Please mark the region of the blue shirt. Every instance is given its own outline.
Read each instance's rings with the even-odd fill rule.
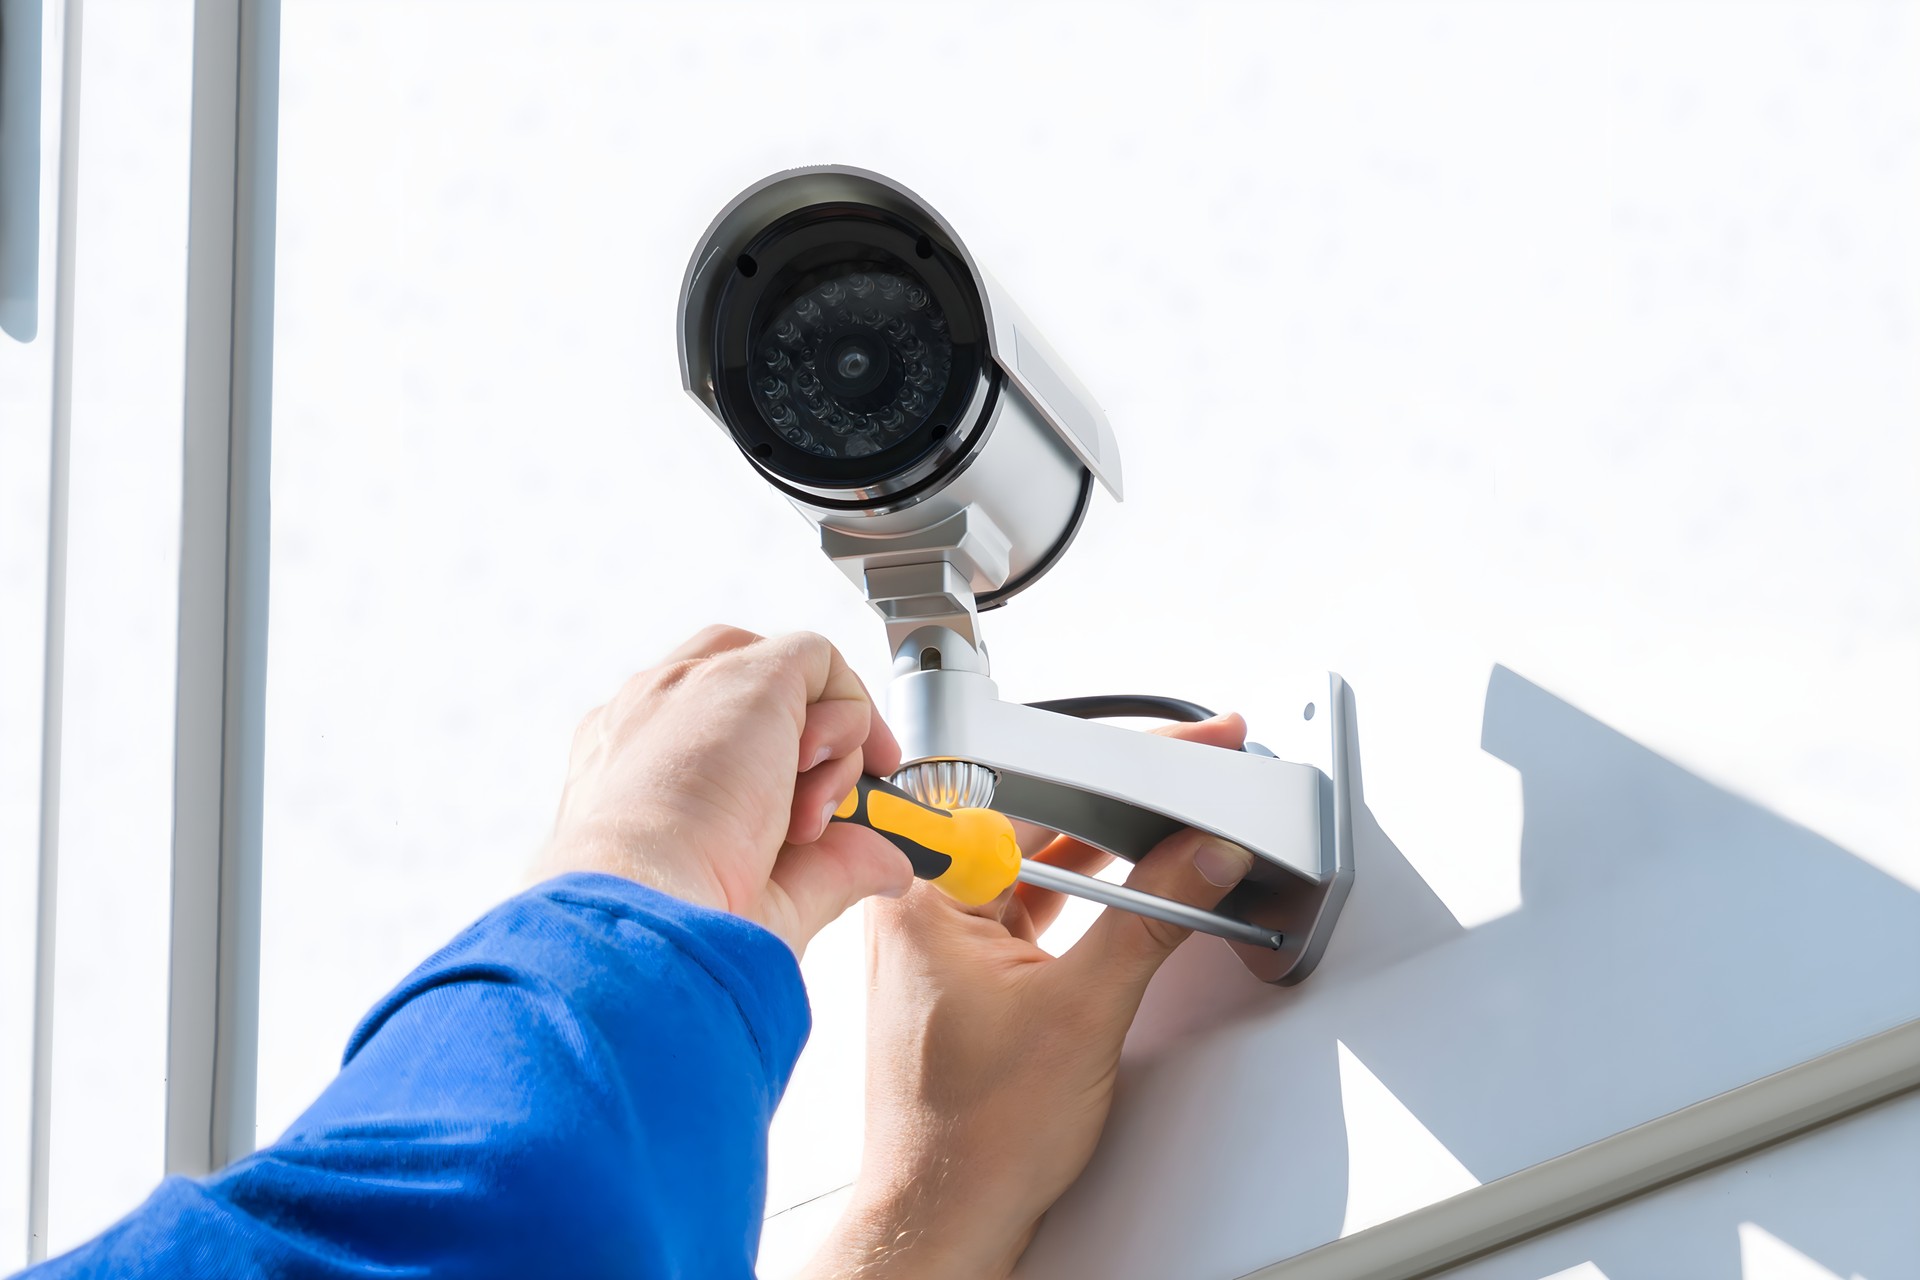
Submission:
[[[35,1280],[75,1277],[435,1277],[751,1277],[765,1201],[767,1127],[810,1027],[800,969],[786,944],[757,925],[607,875],[569,874],[520,895],[479,920],[382,999],[353,1033],[338,1077],[277,1143],[204,1180],[168,1177],[145,1203],[96,1239],[25,1274]]]

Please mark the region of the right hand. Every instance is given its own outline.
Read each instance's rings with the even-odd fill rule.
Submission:
[[[587,715],[575,732],[570,766],[554,830],[536,865],[538,879],[576,870],[617,874],[694,903],[731,912],[766,926],[799,954],[814,934],[855,902],[872,895],[900,896],[913,883],[910,863],[888,840],[862,827],[827,821],[864,771],[885,776],[899,768],[900,750],[858,677],[831,643],[815,633],[796,633],[769,639],[735,628],[714,625],[700,632],[655,667],[634,676],[608,704]]]
[[[1123,1042],[1152,975],[1189,931],[1112,907],[1063,955],[1053,958],[1034,941],[1061,910],[1061,896],[1021,884],[982,908],[964,908],[928,884],[918,884],[901,902],[877,903],[869,913],[869,979],[866,1132],[860,1173],[849,1208],[804,1275],[810,1280],[993,1280],[1010,1272],[1047,1210],[1091,1160],[1113,1097]],[[1202,907],[1214,907],[1251,867],[1252,855],[1239,847],[1189,829],[1170,836],[1138,863],[1126,880],[1131,887]],[[1243,745],[1247,727],[1237,715],[1166,727],[1155,731],[1232,750]],[[1097,870],[1109,856],[1062,837],[1034,856],[1082,873]]]

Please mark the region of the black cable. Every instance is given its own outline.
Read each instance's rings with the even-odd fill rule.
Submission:
[[[1200,705],[1183,699],[1157,695],[1121,694],[1070,698],[1028,703],[1031,708],[1086,719],[1097,719],[1113,717],[1148,717],[1180,722],[1199,722],[1213,718],[1215,713]]]
[[[1073,541],[1081,527],[1090,502],[1094,479],[1091,471],[1083,470],[1075,508],[1062,534],[1040,559],[1022,575],[1001,588],[978,597],[976,603],[977,611],[984,612],[1000,608],[1014,596],[1036,581],[1060,559]]]

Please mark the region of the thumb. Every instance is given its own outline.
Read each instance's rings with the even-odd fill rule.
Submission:
[[[1137,1006],[1150,979],[1163,962],[1192,931],[1176,925],[1110,906],[1061,960],[1075,969],[1074,978],[1089,990],[1111,989],[1130,1007]],[[1246,849],[1204,832],[1187,828],[1166,838],[1138,863],[1125,882],[1128,887],[1201,908],[1214,908],[1251,869],[1254,856]]]
[[[900,897],[913,885],[913,869],[906,856],[881,835],[850,823],[832,823],[819,839],[805,844],[786,844],[778,854],[769,878],[772,886],[783,893],[789,905],[787,928],[779,930],[798,955],[814,935],[856,903],[872,895]]]

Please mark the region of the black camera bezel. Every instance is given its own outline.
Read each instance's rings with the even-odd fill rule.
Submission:
[[[734,260],[717,300],[713,325],[714,390],[723,421],[741,451],[778,487],[816,505],[869,507],[867,498],[835,499],[817,491],[870,490],[906,475],[944,447],[951,451],[941,463],[909,486],[916,493],[939,482],[959,464],[987,425],[998,380],[989,347],[987,317],[978,288],[964,262],[907,220],[869,206],[844,203],[810,206],[782,217],[760,232]],[[889,448],[861,458],[826,458],[792,446],[762,417],[750,387],[752,342],[776,309],[829,268],[867,262],[886,270],[901,268],[924,284],[946,318],[954,358],[945,393],[917,429]],[[963,422],[985,383],[988,394],[976,421]]]

